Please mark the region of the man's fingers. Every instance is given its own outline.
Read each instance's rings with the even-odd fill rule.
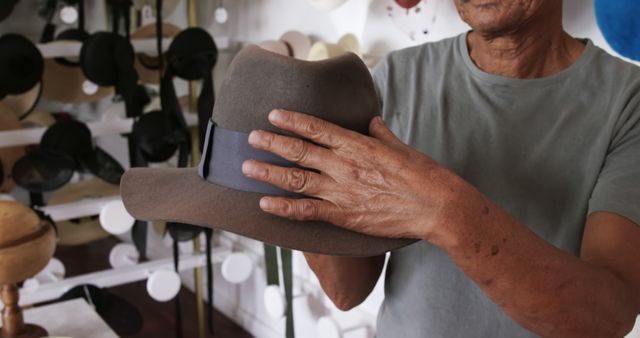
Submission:
[[[242,170],[244,174],[248,177],[262,181],[288,191],[315,197],[322,197],[323,192],[333,189],[332,184],[335,183],[331,178],[306,170],[298,168],[287,168],[253,160],[248,160],[243,163]]]
[[[381,117],[376,117],[371,120],[369,127],[369,132],[370,136],[379,140],[384,143],[394,147],[402,147],[403,150],[406,146],[384,123]]]
[[[321,200],[309,199],[291,199],[279,197],[263,197],[260,201],[260,206],[263,211],[282,217],[300,221],[308,221],[313,220],[333,223],[336,218],[338,210],[336,206],[329,202]]]
[[[294,162],[302,166],[315,169],[322,171],[326,171],[326,164],[331,157],[336,157],[333,153],[325,148],[321,147],[297,138],[279,135],[271,132],[257,130],[250,133],[249,138],[249,143],[256,148],[262,150],[270,152],[290,161]]]
[[[357,133],[343,128],[321,119],[305,114],[282,110],[273,110],[269,115],[269,119],[272,124],[277,127],[297,134],[314,142],[332,148],[339,148],[344,145],[347,140]]]

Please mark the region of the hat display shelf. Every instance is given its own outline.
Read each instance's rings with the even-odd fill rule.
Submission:
[[[64,266],[53,260],[43,269],[39,272],[42,267],[33,272],[33,278],[22,290],[21,304],[32,304],[55,300],[72,287],[84,284],[90,284],[105,288],[149,279],[154,276],[152,281],[148,281],[147,289],[150,295],[166,301],[173,298],[166,295],[168,291],[162,291],[163,279],[168,274],[163,273],[156,276],[155,272],[167,270],[173,273],[174,267],[173,257],[138,263],[139,255],[132,245],[124,243],[115,246],[110,253],[109,258],[111,269],[68,278],[64,278]],[[55,222],[60,222],[92,215],[99,214],[101,221],[108,220],[108,224],[103,224],[106,228],[111,229],[125,217],[124,224],[128,215],[118,214],[126,211],[122,208],[114,207],[122,204],[120,199],[117,196],[93,200],[87,199],[62,205],[46,206],[38,209],[47,215]],[[231,241],[222,241],[212,248],[211,262],[215,265],[220,265],[224,279],[232,284],[243,284],[249,277],[260,258],[249,251],[241,250]],[[179,271],[186,271],[205,266],[207,259],[206,254],[195,252],[184,254],[180,257]],[[160,285],[160,291],[155,287]],[[1,203],[16,203],[14,202],[0,202]],[[130,225],[133,219],[129,218]]]
[[[20,304],[31,304],[57,300],[65,291],[77,286],[87,284],[96,285],[102,288],[115,286],[147,279],[147,290],[150,296],[159,301],[173,299],[178,289],[166,290],[166,286],[172,277],[176,286],[177,274],[170,273],[174,266],[169,259],[163,259],[139,263],[136,251],[129,246],[124,249],[120,247],[111,254],[112,269],[64,279],[64,266],[60,267],[55,261],[51,261],[51,267],[44,270],[28,281],[20,291],[23,295],[20,300]],[[230,284],[239,284],[244,282],[250,277],[256,262],[260,261],[260,256],[250,255],[227,246],[216,245],[213,249],[210,258],[199,250],[200,242],[194,241],[195,249],[192,253],[180,256],[178,271],[195,270],[202,270],[208,260],[220,266],[223,278]],[[85,198],[78,201],[52,206],[42,206],[38,208],[51,215],[53,219],[60,222],[97,215],[111,215],[102,217],[110,220],[117,219],[117,204],[121,202],[117,196],[98,198]],[[44,126],[26,129],[0,132],[0,147],[37,144],[47,130]],[[134,122],[134,118],[118,118],[87,123],[93,137],[131,133]],[[77,58],[83,45],[79,42],[70,42],[63,45],[54,45],[47,43],[37,44],[38,49],[46,59],[63,58]],[[132,44],[135,51],[154,56],[156,39],[133,39]],[[104,228],[113,233],[121,233],[130,230],[127,215],[120,215],[119,222],[103,222]],[[197,126],[197,117],[192,114],[184,114],[187,127]],[[167,50],[172,41],[171,37],[162,39],[163,51]]]
[[[173,276],[173,259],[161,259],[135,265],[125,265],[115,268],[65,279],[56,269],[43,273],[41,277],[36,276],[19,291],[22,295],[19,302],[23,305],[56,300],[72,287],[83,284],[91,284],[103,287],[112,287],[142,280],[149,280],[148,291],[159,299],[171,297],[163,287],[158,290],[157,285],[164,286],[166,276]],[[125,232],[131,227],[126,223],[127,215],[118,214],[117,204],[121,202],[118,195],[100,198],[88,199],[52,206],[43,206],[39,209],[50,215],[54,221],[65,221],[97,215],[110,215],[102,218],[113,220],[102,225],[108,230],[120,233]],[[38,144],[48,128],[42,127],[35,128],[0,131],[0,148]],[[118,118],[102,121],[91,122],[86,124],[94,137],[131,133],[134,122],[133,118]],[[45,58],[68,57],[77,57],[81,47],[81,43],[72,43],[62,46],[51,46],[47,44],[39,44],[38,48]],[[204,266],[206,262],[205,254],[192,254],[180,258],[180,272]],[[154,39],[145,39],[132,42],[136,50],[151,55],[156,52]],[[188,126],[197,126],[197,117],[193,114],[185,114],[184,118]],[[7,296],[6,304],[9,310],[17,306],[17,297]],[[17,288],[10,287],[10,293],[18,292]],[[217,252],[223,253],[229,249],[223,250],[216,248]],[[170,43],[172,39],[162,39],[166,43]],[[172,274],[162,273],[158,274],[159,271],[168,271]]]

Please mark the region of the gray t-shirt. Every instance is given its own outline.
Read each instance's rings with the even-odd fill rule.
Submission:
[[[597,211],[611,211],[640,224],[640,68],[611,56],[588,41],[584,53],[575,64],[560,73],[540,79],[515,79],[493,75],[482,71],[470,59],[464,35],[391,53],[374,69],[374,77],[382,104],[383,117],[392,130],[405,142],[417,150],[428,155],[469,182],[547,241],[572,255],[578,255],[587,214]],[[386,277],[385,299],[378,318],[378,338],[536,337],[503,313],[452,261],[442,250],[426,242],[420,242],[391,254]]]

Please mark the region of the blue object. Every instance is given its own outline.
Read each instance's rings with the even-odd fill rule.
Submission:
[[[597,22],[599,27],[607,41],[614,50],[620,54],[633,60],[640,61],[640,0],[595,0],[595,10]]]

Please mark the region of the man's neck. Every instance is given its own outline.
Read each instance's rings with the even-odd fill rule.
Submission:
[[[563,31],[560,19],[554,24],[533,21],[521,27],[507,32],[493,33],[471,32],[467,38],[470,56],[477,66],[485,72],[508,77],[528,79],[550,76],[567,68],[577,61],[585,48],[583,44],[573,38]]]

